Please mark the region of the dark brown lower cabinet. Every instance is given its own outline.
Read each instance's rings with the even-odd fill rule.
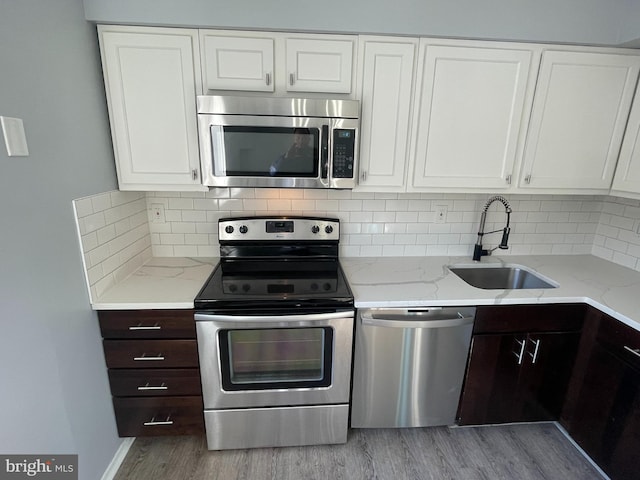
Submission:
[[[458,424],[467,425],[552,420],[559,419],[579,344],[584,313],[584,305],[537,306],[479,307],[473,337],[465,381],[458,412]],[[551,331],[539,331],[547,328]]]
[[[563,424],[571,436],[600,467],[614,480],[640,479],[640,333],[601,313],[600,320],[588,326],[597,330],[597,334],[591,344],[584,347],[590,352],[577,366],[577,385],[574,391],[570,409],[564,415]]]
[[[127,311],[99,311],[99,317],[117,427],[120,436],[194,435],[204,433],[203,406],[194,316],[193,310],[131,310]]]

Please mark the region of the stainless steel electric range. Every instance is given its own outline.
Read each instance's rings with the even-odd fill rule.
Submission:
[[[354,314],[354,299],[338,260],[340,224],[338,219],[307,217],[244,217],[219,219],[220,262],[195,299],[195,314],[203,392],[205,425],[209,450],[320,444],[345,443],[347,437]]]

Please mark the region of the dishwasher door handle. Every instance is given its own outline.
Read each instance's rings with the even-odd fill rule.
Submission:
[[[381,313],[381,318],[376,318],[372,312],[365,311],[361,313],[361,319],[363,324],[373,326],[399,328],[442,328],[463,326],[473,324],[476,315],[463,315],[458,312],[452,313],[451,317],[444,317],[440,315],[436,318],[432,319],[424,318],[425,316],[408,314],[400,316],[393,316],[396,318],[384,318]],[[421,317],[425,319],[416,320],[417,317]]]

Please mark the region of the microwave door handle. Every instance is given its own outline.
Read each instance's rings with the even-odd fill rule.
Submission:
[[[329,162],[329,125],[322,125],[321,136],[321,178],[326,179],[328,178]]]

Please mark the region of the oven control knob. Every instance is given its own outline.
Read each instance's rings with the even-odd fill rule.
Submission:
[[[250,289],[251,288],[249,284],[244,284],[242,285],[242,289],[244,292],[248,292]]]
[[[325,231],[327,234],[331,234],[333,231],[333,227],[331,225],[327,225],[325,228]]]
[[[318,233],[320,229],[319,226],[315,225],[313,226],[312,226],[311,230],[313,234],[317,234]]]
[[[319,287],[317,283],[316,284],[315,282],[310,285],[310,289],[313,291],[317,291]]]
[[[229,291],[233,293],[235,293],[237,290],[237,285],[233,284],[229,285]]]
[[[330,291],[331,289],[331,284],[329,283],[324,283],[323,285],[323,289],[326,291]]]
[[[248,231],[248,227],[244,225],[242,225],[241,227],[240,225],[239,232],[242,234],[246,234]]]
[[[228,234],[232,234],[234,231],[234,227],[230,225],[229,225],[225,227],[225,232]]]

